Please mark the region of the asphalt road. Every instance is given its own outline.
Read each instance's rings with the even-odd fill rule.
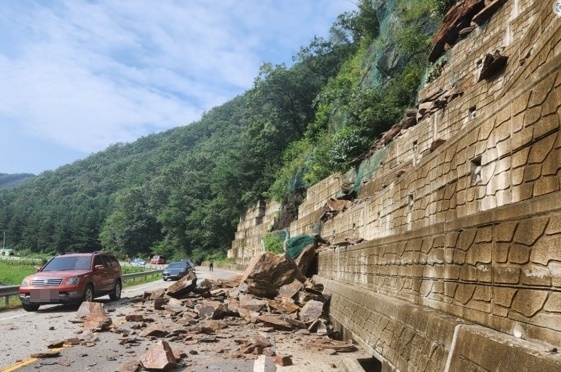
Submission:
[[[54,350],[61,354],[51,358],[34,358],[30,355],[49,351],[48,345],[55,341],[64,341],[70,338],[84,336],[82,324],[77,323],[76,311],[78,306],[53,305],[43,306],[36,312],[29,313],[21,309],[0,312],[0,372],[34,372],[115,371],[126,372],[121,368],[128,362],[138,362],[142,354],[156,342],[146,337],[138,337],[136,345],[120,344],[121,335],[114,331],[122,324],[125,328],[131,324],[126,324],[125,316],[140,311],[129,300],[148,291],[169,287],[171,282],[158,281],[125,288],[121,300],[113,302],[107,297],[102,297],[96,300],[105,303],[106,312],[113,319],[113,332],[94,332],[95,339],[90,346],[83,345],[69,346]],[[316,350],[310,347],[308,342],[314,335],[306,336],[289,331],[266,335],[273,341],[278,355],[292,356],[293,365],[283,367],[275,366],[272,357],[260,356],[254,360],[256,356],[245,358],[232,358],[228,350],[233,350],[230,346],[223,351],[218,349],[223,346],[202,343],[191,345],[170,342],[170,346],[188,354],[182,360],[182,364],[172,371],[201,372],[205,371],[302,372],[332,372],[350,369],[346,367],[340,369],[339,363],[346,359],[329,351]],[[207,267],[197,267],[196,271],[198,279],[228,279],[241,273],[217,269],[210,273]],[[251,336],[256,328],[239,326],[231,328],[231,340]],[[361,350],[348,356],[355,360],[369,357]],[[141,312],[148,314],[154,310],[144,308]],[[165,316],[161,314],[160,324],[166,323]]]
[[[87,371],[115,371],[127,359],[133,359],[138,360],[139,355],[135,355],[134,350],[128,350],[118,343],[118,337],[111,333],[97,333],[99,340],[95,342],[95,346],[89,348],[84,346],[66,347],[60,350],[61,357],[49,359],[41,359],[29,358],[33,354],[49,351],[47,347],[52,341],[62,341],[76,336],[83,326],[72,321],[77,319],[76,314],[77,306],[61,305],[44,305],[36,312],[27,312],[22,309],[11,310],[0,312],[0,371],[4,372],[15,371],[59,371],[63,370],[74,371],[78,370]],[[128,299],[142,294],[146,291],[161,288],[166,288],[172,283],[160,280],[123,289],[122,300],[111,302],[107,296],[101,297],[95,301],[105,302],[105,308],[111,316],[118,312],[126,312]],[[205,278],[216,279],[226,279],[240,273],[216,269],[209,273],[208,268],[197,267],[196,273],[200,281]],[[58,363],[62,360],[67,361],[70,366],[64,366]]]

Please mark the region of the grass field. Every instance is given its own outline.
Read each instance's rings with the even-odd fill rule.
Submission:
[[[35,266],[40,264],[33,261],[23,260],[0,260],[0,285],[19,285],[22,281],[24,277],[33,273],[36,271]]]

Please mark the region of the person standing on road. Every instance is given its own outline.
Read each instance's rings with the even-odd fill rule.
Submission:
[[[213,268],[214,264],[212,260],[211,260],[209,264],[209,271],[213,271]]]

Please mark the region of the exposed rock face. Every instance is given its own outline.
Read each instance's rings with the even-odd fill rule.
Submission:
[[[473,17],[472,22],[477,25],[481,25],[493,15],[501,6],[505,4],[509,0],[485,0],[486,7]]]

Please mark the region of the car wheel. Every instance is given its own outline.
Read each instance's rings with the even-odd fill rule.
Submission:
[[[167,278],[163,278],[163,281],[167,281]]]
[[[109,294],[110,299],[113,300],[118,300],[121,298],[122,288],[122,284],[120,280],[118,280],[115,284],[114,290]]]
[[[93,285],[89,284],[88,284],[84,290],[83,299],[84,302],[92,302],[94,299],[94,290]]]
[[[37,311],[39,308],[40,304],[22,304],[24,310],[30,312]]]

